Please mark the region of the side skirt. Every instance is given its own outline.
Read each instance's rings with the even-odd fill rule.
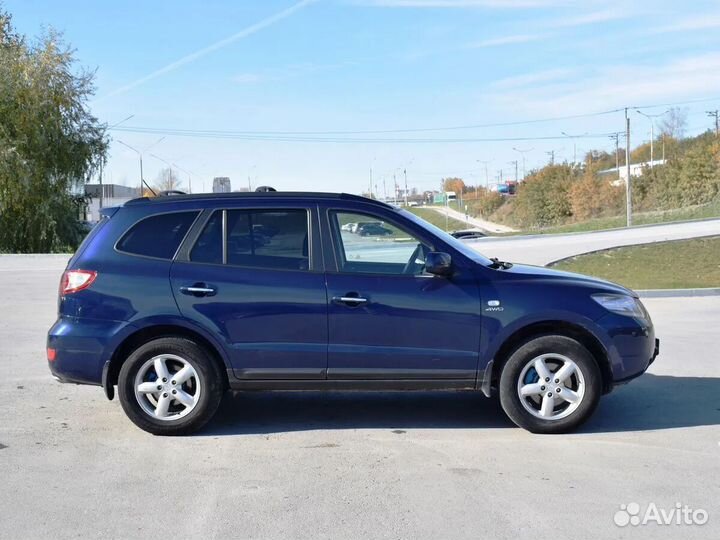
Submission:
[[[322,391],[341,391],[345,390],[368,391],[409,391],[446,390],[476,390],[476,379],[400,379],[394,380],[382,379],[364,380],[360,379],[346,380],[263,380],[239,380],[230,378],[230,390],[245,391],[253,390],[260,391],[287,390]]]

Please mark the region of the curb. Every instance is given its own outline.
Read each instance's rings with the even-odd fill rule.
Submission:
[[[692,297],[715,296],[720,296],[720,288],[693,288],[689,289],[661,289],[635,290],[641,298],[656,298],[679,297]]]

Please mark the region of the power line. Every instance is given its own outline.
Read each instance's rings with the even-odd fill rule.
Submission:
[[[123,127],[113,129],[117,131],[133,133],[156,134],[202,138],[244,140],[253,141],[292,142],[350,143],[455,143],[488,142],[514,142],[552,140],[559,140],[565,138],[561,135],[514,137],[474,137],[452,138],[371,138],[316,136],[264,135],[253,135],[240,132],[175,129],[169,128]],[[581,137],[588,139],[600,139],[608,137],[607,133],[586,134]]]
[[[417,133],[439,131],[466,130],[482,128],[499,127],[508,127],[593,117],[623,112],[625,108],[618,108],[592,112],[524,120],[511,121],[507,122],[481,123],[462,125],[434,127],[410,128],[375,130],[347,130],[301,131],[276,131],[254,130],[233,131],[213,130],[181,130],[196,133],[218,134],[216,133],[261,136],[313,136],[390,134],[397,133]],[[628,107],[632,109],[647,109],[707,102],[720,101],[719,97],[692,100],[650,105],[641,105]],[[169,133],[171,129],[147,128],[136,126],[131,129],[153,129]]]

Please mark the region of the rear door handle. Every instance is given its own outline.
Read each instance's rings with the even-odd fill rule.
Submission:
[[[186,286],[180,287],[180,291],[184,294],[196,296],[211,296],[217,293],[217,289],[207,285],[203,283],[197,283],[191,286]]]

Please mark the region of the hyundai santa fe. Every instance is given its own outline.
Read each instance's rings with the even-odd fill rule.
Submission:
[[[59,381],[102,386],[109,400],[117,393],[125,413],[141,430],[164,435],[188,434],[211,420],[226,390],[463,390],[498,396],[505,412],[515,424],[538,434],[571,431],[591,416],[602,394],[644,372],[657,355],[659,346],[649,314],[634,292],[618,285],[586,276],[490,259],[407,211],[374,200],[346,194],[263,192],[164,196],[137,199],[103,211],[103,216],[69,262],[60,282],[58,317],[47,338],[47,358],[51,372]],[[355,235],[347,225],[371,222],[388,231],[382,235]]]

